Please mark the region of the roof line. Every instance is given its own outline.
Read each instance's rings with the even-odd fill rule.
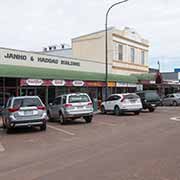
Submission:
[[[79,61],[81,61],[88,62],[86,61],[93,62],[100,64],[104,64],[104,62],[95,61],[90,59],[84,59],[72,57],[62,56],[57,55],[47,54],[43,52],[29,51],[25,50],[21,50],[10,48],[0,47],[0,51],[2,49],[7,50],[18,51],[28,53],[32,53],[40,55],[52,57],[57,58],[65,58],[74,60]]]
[[[93,35],[98,33],[105,32],[105,28],[104,30],[100,30],[92,33],[86,34],[73,38],[72,37],[72,41],[78,39],[82,37]],[[109,31],[115,29],[115,27],[113,25],[111,28],[110,26],[107,30]]]

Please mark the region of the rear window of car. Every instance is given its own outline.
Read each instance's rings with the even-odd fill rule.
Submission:
[[[176,99],[177,98],[180,98],[180,94],[175,94]]]
[[[69,103],[74,103],[85,102],[89,102],[90,100],[88,96],[86,95],[72,95],[70,96],[69,97]]]
[[[130,95],[125,95],[124,98],[127,99],[138,99],[140,97],[138,95],[134,94],[128,94]]]
[[[149,93],[145,93],[145,97],[148,99],[155,99],[153,98],[159,99],[159,95],[155,92],[147,92]]]
[[[13,103],[13,107],[15,108],[16,107],[25,107],[38,106],[42,106],[42,105],[41,101],[37,98],[23,98],[25,99],[21,98],[23,99],[15,99]]]

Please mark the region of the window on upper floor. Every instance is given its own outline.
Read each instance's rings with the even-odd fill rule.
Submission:
[[[145,52],[143,50],[141,53],[141,64],[144,65],[145,63]]]
[[[130,49],[131,53],[131,62],[134,63],[135,61],[135,49],[133,48]]]
[[[123,45],[122,44],[118,44],[118,60],[123,60]]]
[[[115,42],[114,43],[113,47],[114,45],[113,50],[113,59],[116,60],[121,60],[122,62],[123,58],[123,45],[119,43]]]

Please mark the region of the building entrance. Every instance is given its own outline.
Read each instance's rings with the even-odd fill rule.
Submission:
[[[44,103],[46,103],[46,87],[22,87],[20,90],[20,95],[23,96],[39,96],[43,102]]]

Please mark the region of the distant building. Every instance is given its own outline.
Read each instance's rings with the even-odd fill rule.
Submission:
[[[72,48],[67,48],[65,49],[56,49],[45,51],[44,52],[45,54],[50,55],[59,56],[72,57]]]
[[[178,69],[174,69],[176,70],[173,72],[165,72],[161,73],[163,80],[162,88],[165,95],[171,93],[173,93],[180,92],[180,70],[178,73]]]
[[[175,82],[179,82],[180,78],[180,72],[164,72],[162,73],[161,73],[164,80],[164,81],[168,81],[171,82],[169,81]]]
[[[149,73],[156,73],[160,70],[154,68],[149,68]]]

